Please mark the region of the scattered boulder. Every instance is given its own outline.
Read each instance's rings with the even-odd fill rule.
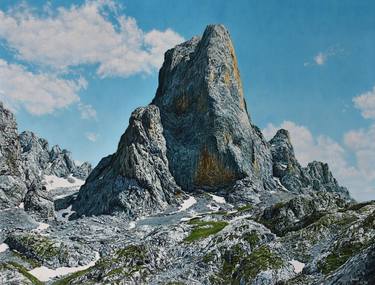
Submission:
[[[31,212],[35,214],[39,217],[44,220],[52,220],[55,218],[54,203],[52,198],[46,190],[45,186],[43,186],[39,183],[33,183],[27,193],[24,199],[24,208],[27,212]]]

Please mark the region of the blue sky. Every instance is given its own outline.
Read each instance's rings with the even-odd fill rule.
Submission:
[[[20,130],[32,130],[50,141],[72,151],[75,158],[80,161],[87,160],[95,164],[104,156],[115,151],[120,136],[126,128],[131,111],[152,101],[157,85],[157,71],[161,64],[164,51],[183,40],[202,33],[208,23],[222,23],[229,29],[235,46],[248,106],[253,122],[264,130],[268,138],[281,126],[290,129],[297,156],[303,164],[314,159],[327,161],[340,182],[350,188],[355,199],[375,199],[375,148],[372,144],[375,138],[375,1],[363,1],[328,0],[317,1],[198,1],[112,1],[108,0],[88,1],[72,1],[12,1],[0,0],[0,99],[16,112]]]

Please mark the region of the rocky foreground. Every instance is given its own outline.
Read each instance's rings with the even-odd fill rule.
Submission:
[[[261,132],[251,121],[244,98],[234,49],[227,30],[222,25],[209,25],[201,37],[196,37],[168,51],[159,75],[159,86],[155,97],[150,105],[134,111],[116,152],[104,158],[92,171],[82,186],[71,180],[85,178],[91,170],[87,165],[78,166],[70,163],[68,152],[55,148],[49,149],[45,142],[28,133],[18,136],[15,123],[10,112],[2,108],[0,114],[4,118],[0,143],[2,177],[16,181],[7,188],[0,187],[2,201],[12,201],[0,211],[0,283],[5,284],[362,284],[375,284],[375,259],[374,238],[375,202],[357,203],[351,198],[347,189],[339,185],[325,163],[314,161],[303,168],[296,159],[288,132],[280,129],[271,141],[266,141]]]

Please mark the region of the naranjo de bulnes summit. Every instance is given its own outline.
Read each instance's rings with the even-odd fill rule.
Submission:
[[[167,51],[159,75],[159,84],[154,98],[148,106],[137,108],[131,115],[128,127],[120,139],[116,152],[103,158],[94,169],[89,163],[77,164],[70,152],[57,146],[50,147],[47,141],[30,131],[19,134],[14,115],[0,104],[0,284],[186,284],[251,284],[255,285],[358,284],[375,284],[375,202],[356,203],[345,187],[338,184],[326,163],[313,161],[303,168],[296,158],[288,131],[281,128],[269,142],[252,122],[244,96],[234,47],[228,31],[221,25],[208,25],[204,33]]]

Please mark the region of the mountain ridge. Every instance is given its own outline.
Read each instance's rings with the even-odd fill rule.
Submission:
[[[287,131],[279,131],[270,143],[265,140],[260,130],[251,123],[243,93],[240,75],[233,45],[228,31],[221,25],[208,25],[201,37],[195,37],[165,52],[165,60],[159,74],[159,84],[155,97],[147,107],[138,109],[131,116],[129,125],[119,142],[118,149],[111,157],[102,160],[81,189],[74,207],[79,215],[107,214],[116,211],[126,211],[134,218],[145,212],[155,213],[177,202],[176,193],[193,193],[201,190],[216,191],[231,187],[241,180],[250,180],[256,187],[258,192],[270,192],[278,188],[275,178],[280,180],[281,185],[293,193],[307,193],[313,191],[324,191],[339,192],[345,199],[351,199],[347,190],[343,187],[339,186],[326,164],[316,162],[311,164],[306,168],[302,168],[295,157]],[[150,164],[148,160],[156,161],[154,154],[159,152],[164,165]],[[127,154],[136,148],[143,156]],[[287,143],[278,137],[282,134],[287,137]],[[141,196],[144,207],[140,210],[139,201]],[[281,169],[282,163],[288,163],[286,170]],[[132,193],[138,193],[138,200],[133,199]],[[167,176],[160,180],[160,171]],[[159,181],[166,181],[162,187],[155,185],[161,185]],[[139,174],[134,173],[134,169],[139,169]],[[147,182],[142,176],[147,173]]]
[[[265,140],[259,128],[252,124],[243,95],[228,31],[221,25],[209,25],[202,37],[196,37],[166,52],[164,64],[159,75],[159,86],[152,104],[135,109],[129,120],[129,126],[121,137],[116,152],[103,158],[90,174],[82,187],[47,189],[41,184],[32,184],[24,199],[24,208],[12,207],[0,211],[0,283],[14,282],[20,284],[149,284],[156,285],[189,284],[313,285],[356,284],[371,285],[375,283],[375,200],[356,204],[345,187],[340,186],[325,163],[314,161],[303,167],[297,161],[288,130],[279,130],[269,142]],[[64,152],[56,148],[45,153],[46,143],[37,138],[32,154],[43,154],[30,157],[33,166],[41,164],[48,173],[63,173],[65,168],[69,169]],[[0,132],[0,141],[15,142],[14,148],[21,148],[13,133],[8,137]],[[48,157],[59,157],[55,167],[48,166]],[[7,170],[9,165],[3,162],[0,155],[0,166]],[[25,212],[26,207],[35,213]],[[60,161],[66,161],[62,169]],[[14,129],[11,121],[8,128]],[[0,152],[5,148],[0,143]]]

